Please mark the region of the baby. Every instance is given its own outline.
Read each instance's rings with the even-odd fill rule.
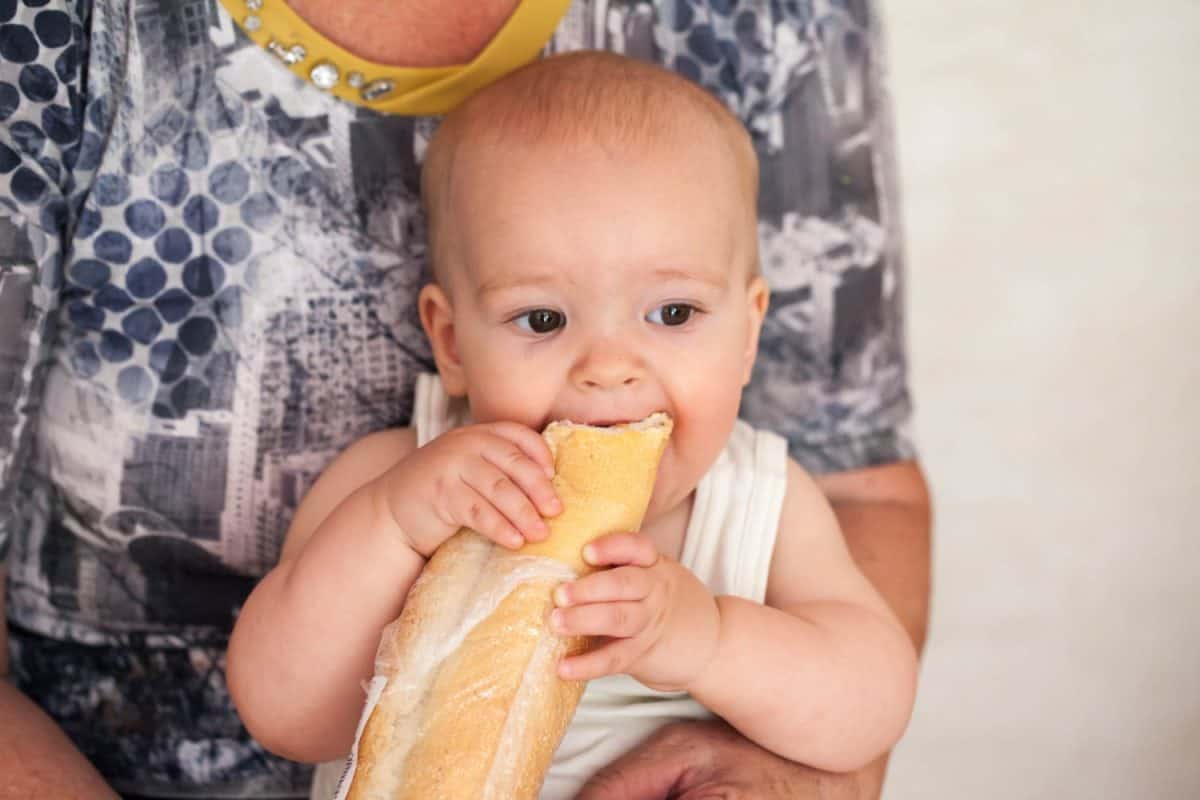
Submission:
[[[783,440],[737,420],[741,390],[749,379],[769,293],[757,269],[757,163],[748,135],[721,104],[697,86],[654,66],[604,53],[559,56],[526,67],[483,90],[445,120],[428,149],[423,179],[434,279],[420,294],[419,313],[439,371],[419,381],[413,427],[376,433],[354,444],[327,469],[298,508],[278,565],[253,592],[238,620],[229,655],[229,685],[249,730],[270,750],[303,761],[340,760],[350,749],[381,629],[397,615],[426,558],[463,525],[511,549],[547,536],[543,519],[562,510],[551,486],[552,458],[538,432],[553,419],[605,425],[669,411],[675,425],[641,532],[612,532],[586,547],[584,557],[604,570],[557,588],[551,626],[563,634],[603,637],[598,648],[560,663],[562,678],[591,680],[542,790],[545,798],[571,798],[587,778],[666,721],[718,715],[756,743],[790,759],[835,772],[862,767],[894,745],[908,721],[914,696],[915,654],[904,630],[849,556],[834,515],[811,478],[787,455]]]

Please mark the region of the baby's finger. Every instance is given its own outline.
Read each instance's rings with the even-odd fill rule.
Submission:
[[[562,607],[594,603],[643,600],[649,595],[652,583],[650,574],[643,567],[622,566],[588,575],[573,582],[561,584],[555,591],[554,600],[557,606]]]
[[[545,474],[542,467],[525,452],[509,440],[499,436],[490,437],[481,454],[485,461],[496,467],[509,477],[535,505],[540,515],[550,517],[554,516],[562,511],[561,504],[556,494],[550,479]]]
[[[583,556],[586,562],[593,566],[628,565],[651,567],[659,560],[659,554],[652,540],[643,534],[635,532],[618,532],[604,535],[594,540],[584,547]]]
[[[517,550],[525,544],[525,539],[515,527],[482,495],[467,486],[450,501],[450,509],[456,523],[471,529],[502,546]]]
[[[649,617],[649,611],[644,603],[634,601],[595,603],[555,609],[551,614],[550,626],[554,632],[566,636],[607,636],[617,638],[627,638],[635,636],[646,628]]]
[[[590,680],[627,671],[639,655],[640,645],[633,640],[616,640],[582,655],[566,658],[559,662],[558,675],[565,680]]]
[[[544,438],[537,432],[526,426],[512,422],[498,422],[487,426],[492,432],[514,444],[530,458],[537,463],[547,478],[551,478],[555,473],[555,467],[552,454]]]
[[[462,477],[463,481],[503,515],[526,538],[543,539],[547,533],[546,524],[526,494],[501,470],[487,461],[482,460],[468,466],[464,471]]]

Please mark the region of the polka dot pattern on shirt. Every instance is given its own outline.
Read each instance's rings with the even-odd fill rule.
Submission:
[[[208,369],[209,362],[232,363],[222,330],[241,327],[245,313],[245,287],[254,281],[247,268],[258,237],[271,235],[280,222],[279,206],[270,192],[303,193],[312,187],[308,168],[287,155],[253,167],[241,153],[238,140],[248,116],[240,101],[211,83],[198,82],[194,89],[195,106],[185,109],[176,102],[167,102],[147,117],[143,138],[125,144],[118,159],[101,164],[75,230],[75,245],[80,257],[66,276],[75,299],[66,313],[78,342],[70,352],[71,367],[81,375],[95,377],[106,371],[119,397],[132,405],[148,404],[154,416],[173,419],[209,406],[216,394],[209,382],[213,376],[228,381],[230,370]],[[102,97],[89,104],[87,118],[101,121],[110,110]]]

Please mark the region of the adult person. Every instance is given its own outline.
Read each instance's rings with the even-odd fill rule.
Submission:
[[[224,691],[224,646],[232,620],[255,579],[272,564],[298,496],[333,455],[352,439],[408,419],[414,376],[430,367],[411,300],[424,265],[424,235],[416,201],[420,159],[434,116],[477,86],[540,52],[597,47],[654,59],[700,82],[728,103],[754,134],[763,168],[760,229],[765,272],[775,292],[755,379],[743,403],[751,420],[787,436],[794,456],[822,478],[855,557],[921,644],[928,596],[928,500],[904,430],[909,411],[901,341],[899,253],[874,9],[862,3],[644,2],[497,0],[452,3],[280,0],[103,0],[73,4],[43,0],[0,0],[0,341],[3,345],[0,550],[7,562],[8,682],[0,688],[0,791],[13,796],[303,797],[308,768],[270,756],[245,734]],[[884,765],[850,776],[825,775],[776,758],[713,722],[672,728],[596,777],[585,798],[681,796],[806,797],[834,791],[877,796]]]

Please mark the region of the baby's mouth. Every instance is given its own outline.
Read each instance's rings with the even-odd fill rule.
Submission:
[[[667,412],[657,411],[652,411],[647,413],[629,416],[596,417],[592,418],[585,416],[577,417],[569,416],[562,416],[553,418],[574,424],[598,428],[612,428],[624,425],[634,425],[645,422],[655,415]]]

